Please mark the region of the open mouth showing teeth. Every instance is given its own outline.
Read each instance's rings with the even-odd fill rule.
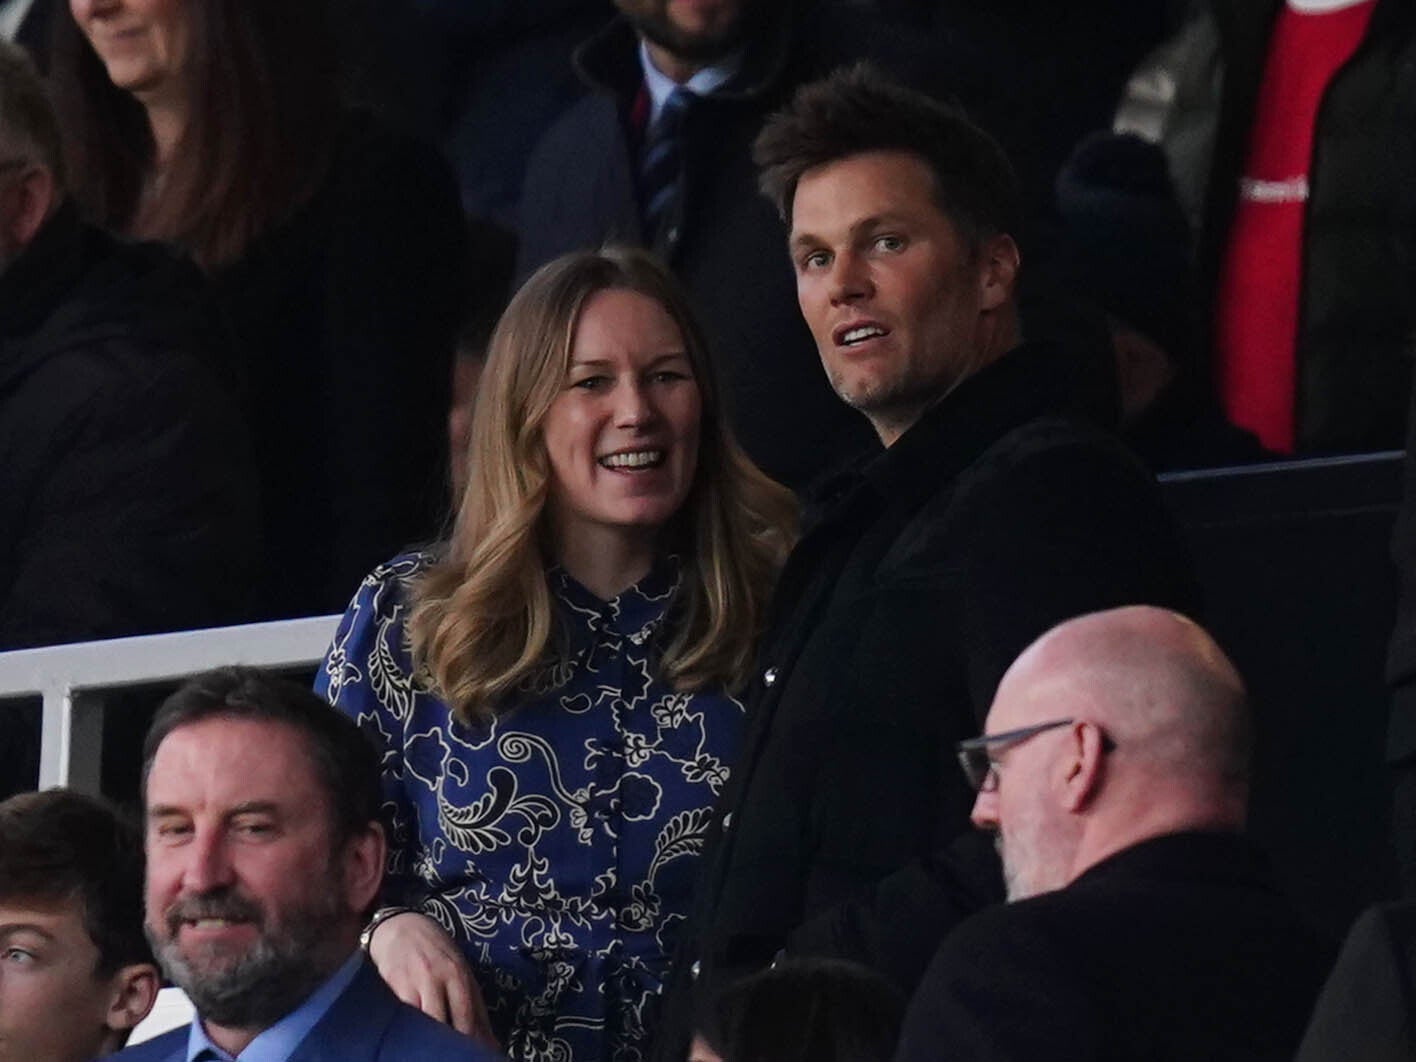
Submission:
[[[661,450],[644,450],[638,451],[610,454],[600,458],[599,462],[603,467],[615,469],[628,469],[651,468],[657,467],[662,464],[665,458],[665,452]]]
[[[841,337],[841,343],[847,347],[875,337],[882,337],[887,334],[885,330],[875,325],[865,325],[847,330]]]

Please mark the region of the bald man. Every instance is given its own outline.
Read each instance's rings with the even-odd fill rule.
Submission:
[[[1247,810],[1252,723],[1242,680],[1222,651],[1200,627],[1174,612],[1131,606],[1074,619],[1052,629],[1018,657],[1000,684],[981,737],[960,743],[960,762],[978,793],[972,821],[997,836],[1010,902],[966,921],[945,941],[910,1006],[897,1059],[1048,1060],[1291,1059],[1333,955],[1333,947],[1307,928],[1273,887],[1259,855],[1241,835]]]

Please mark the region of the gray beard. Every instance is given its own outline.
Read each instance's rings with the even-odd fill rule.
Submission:
[[[194,962],[183,954],[173,927],[166,938],[159,938],[150,926],[144,927],[154,952],[167,976],[188,995],[201,1018],[220,1026],[238,1029],[265,1029],[298,1007],[348,956],[330,954],[332,939],[338,939],[340,915],[336,897],[324,896],[319,903],[291,912],[273,934],[264,923],[257,941],[245,954],[224,960],[215,950],[196,955]]]

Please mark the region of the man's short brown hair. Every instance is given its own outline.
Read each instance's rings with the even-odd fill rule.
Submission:
[[[105,801],[69,790],[55,789],[21,794],[0,802],[0,902],[42,906],[76,903],[85,930],[99,952],[98,976],[107,976],[128,965],[153,961],[143,930],[143,851],[141,835],[135,823]]]
[[[790,224],[795,188],[805,171],[861,153],[895,151],[913,154],[926,163],[933,176],[937,204],[972,248],[988,236],[1005,234],[1017,237],[1020,224],[1019,190],[1013,169],[998,142],[968,120],[962,110],[901,86],[863,62],[801,87],[788,106],[767,120],[754,145],[754,159],[760,170],[759,188]]]

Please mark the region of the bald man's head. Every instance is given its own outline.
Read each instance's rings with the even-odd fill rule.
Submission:
[[[980,794],[974,817],[977,825],[998,830],[1012,896],[1061,887],[1089,864],[1088,849],[1116,850],[1149,836],[1188,829],[1240,828],[1245,810],[1253,729],[1242,679],[1206,631],[1184,617],[1155,607],[1133,606],[1084,616],[1056,626],[1021,654],[1001,681],[984,730],[990,735],[1069,719],[1071,723],[993,750],[997,788]]]

